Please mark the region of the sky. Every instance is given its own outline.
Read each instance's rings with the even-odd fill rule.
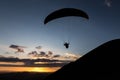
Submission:
[[[32,59],[37,56],[39,59],[42,55],[42,58],[49,59],[51,56],[49,58],[47,57],[50,51],[52,52],[52,58],[57,58],[55,57],[62,59],[68,59],[68,57],[73,59],[77,59],[76,56],[77,55],[81,56],[87,53],[98,46],[106,42],[111,40],[120,38],[120,26],[119,28],[120,22],[120,9],[119,11],[120,4],[119,6],[120,1],[118,0],[0,0],[0,58],[4,58],[5,60],[11,58],[17,58],[19,63],[19,59]],[[44,22],[45,17],[51,13],[52,12],[62,8],[75,8],[80,9],[86,12],[89,16],[89,20],[86,20],[80,17],[66,17],[54,20],[45,25]],[[14,53],[18,50],[8,47],[13,44],[14,45],[21,46],[25,46],[24,51],[24,53]],[[63,45],[65,41],[71,42],[70,43],[70,48],[66,49]],[[40,46],[42,47],[39,49],[35,47]],[[21,62],[25,63],[24,60]],[[35,62],[34,59],[33,62]],[[66,57],[67,54],[67,58]]]

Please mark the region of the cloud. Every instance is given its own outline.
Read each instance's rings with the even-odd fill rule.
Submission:
[[[40,50],[42,47],[43,46],[39,46],[35,47],[36,49]]]
[[[36,57],[36,55],[38,55],[37,51],[33,51],[27,54],[30,56]]]
[[[52,51],[48,51],[48,56],[52,56],[53,54],[53,52]]]
[[[81,57],[82,56],[74,54],[68,53],[66,53],[62,55],[59,54],[53,55],[52,59],[53,58],[54,59],[63,60],[70,61],[74,61]]]
[[[51,51],[46,52],[44,51],[36,52],[38,51],[33,51],[29,53],[28,54],[28,55],[33,57],[40,58],[44,58],[42,57],[47,58],[51,58],[53,54],[53,52]]]
[[[80,55],[77,55],[69,53],[65,53],[64,57],[68,59],[76,60],[76,59],[80,58]]]
[[[33,57],[38,58],[51,59],[64,60],[68,60],[66,61],[70,60],[68,61],[74,61],[79,58],[80,58],[80,55],[73,54],[71,53],[59,54],[55,54],[51,51],[46,52],[42,51],[41,52],[33,51],[29,53],[28,54],[28,55]]]
[[[27,48],[25,46],[13,45],[13,44],[8,47],[16,50],[18,50],[14,53],[22,53],[20,52],[24,53],[24,49],[22,48]]]
[[[11,67],[9,66],[16,67],[60,67],[70,62],[67,61],[60,60],[54,59],[49,59],[45,58],[39,59],[21,59],[14,57],[5,57],[1,55],[0,56],[0,66],[6,66]],[[22,65],[18,65],[14,63],[24,63]],[[42,64],[34,64],[37,62],[39,63],[42,62]],[[42,54],[43,56],[43,53]],[[4,63],[6,64],[3,64]],[[45,64],[46,63],[48,64]]]
[[[0,56],[0,62],[19,62],[22,61],[18,58],[12,57],[5,57],[1,55]]]
[[[42,52],[33,51],[27,54],[30,56],[39,58],[44,57],[48,57],[46,53],[47,52],[41,51]]]
[[[0,55],[0,59],[1,58],[5,56]]]
[[[61,57],[61,55],[54,55],[53,58],[57,58]]]
[[[46,53],[43,51],[41,51],[39,55],[42,57],[46,56]]]
[[[112,1],[110,0],[105,0],[105,3],[107,7],[111,7]]]

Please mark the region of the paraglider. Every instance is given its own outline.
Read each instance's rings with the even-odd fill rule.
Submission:
[[[67,42],[64,43],[65,48],[67,48],[68,49],[70,44]]]
[[[72,16],[79,17],[81,17],[87,20],[89,19],[89,17],[87,13],[79,9],[73,8],[63,8],[58,10],[57,10],[51,13],[46,17],[45,16],[44,23],[45,24],[46,24],[51,21],[59,18]],[[68,50],[69,47],[69,42],[65,42],[64,45]]]

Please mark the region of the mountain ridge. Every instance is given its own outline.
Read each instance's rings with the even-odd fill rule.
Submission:
[[[54,80],[61,79],[59,80],[70,79],[68,78],[73,79],[91,79],[95,80],[106,79],[118,79],[116,80],[120,79],[120,65],[119,67],[120,61],[120,55],[119,57],[120,49],[120,39],[116,39],[109,41],[103,44],[92,50],[74,62],[72,62],[64,66],[60,69],[52,74],[45,78],[44,80]]]

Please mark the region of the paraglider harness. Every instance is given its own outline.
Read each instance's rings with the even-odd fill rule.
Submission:
[[[68,50],[70,43],[69,42],[65,42],[64,45]]]

